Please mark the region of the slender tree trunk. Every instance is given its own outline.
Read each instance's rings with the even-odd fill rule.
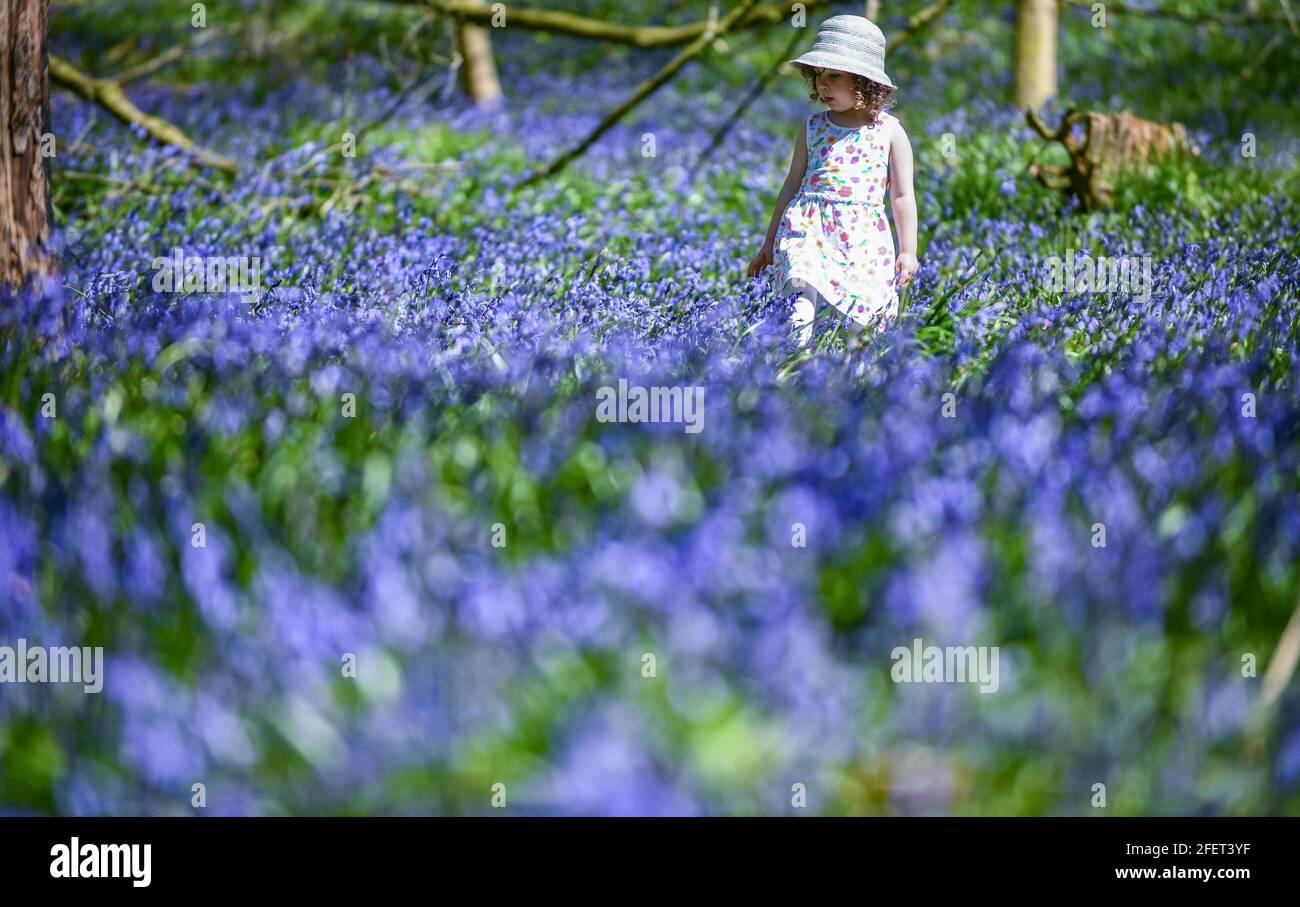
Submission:
[[[499,105],[502,101],[502,91],[498,78],[490,41],[490,29],[461,19],[456,28],[457,49],[462,58],[461,75],[461,84],[467,95],[472,98],[476,105],[487,107]]]
[[[1013,103],[1019,108],[1036,110],[1048,99],[1057,94],[1056,54],[1056,38],[1058,23],[1057,0],[1018,0],[1014,34],[1014,67],[1012,97]]]
[[[48,247],[50,216],[49,177],[45,154],[51,148],[43,137],[49,132],[49,101],[46,50],[48,19],[48,0],[0,0],[0,128],[0,227],[4,258],[0,278],[0,286],[17,287],[29,276],[48,274],[54,267]]]

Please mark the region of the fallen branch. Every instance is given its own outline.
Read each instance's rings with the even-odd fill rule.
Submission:
[[[1225,87],[1228,93],[1236,92],[1242,85],[1250,81],[1262,68],[1276,49],[1286,40],[1285,33],[1277,32],[1269,41],[1262,50],[1255,54],[1249,64],[1237,75],[1227,80]]]
[[[184,57],[190,52],[233,30],[234,29],[224,29],[220,26],[214,26],[203,30],[192,40],[186,44],[175,45],[157,56],[127,69],[107,79],[123,87],[124,86],[154,73]]]
[[[167,174],[174,173],[185,182],[199,187],[243,214],[245,210],[226,190],[206,179],[181,159],[173,157],[159,159],[148,169],[128,179],[61,167],[52,174],[52,181],[56,194],[56,202],[59,192],[69,183],[94,183],[113,188],[104,197],[104,202],[111,202],[129,193],[139,193],[155,196],[172,196],[175,191],[175,184],[162,180]]]
[[[359,127],[353,134],[353,140],[358,143],[369,132],[386,122],[414,95],[422,90],[427,93],[440,75],[435,72],[422,82],[412,82],[402,88],[392,103],[383,111]],[[290,176],[297,177],[306,173],[319,163],[342,149],[342,142],[337,142],[314,153],[302,164],[290,171]]]
[[[1295,672],[1297,664],[1300,660],[1300,605],[1297,605],[1281,636],[1267,667],[1263,679],[1262,700],[1266,708],[1271,708],[1276,705]]]
[[[777,60],[755,83],[732,112],[711,135],[709,143],[694,162],[693,168],[698,169],[722,143],[725,136],[736,119],[758,99],[800,42],[806,38],[800,30],[794,29],[786,45],[781,52]]]
[[[512,195],[522,188],[538,182],[558,172],[570,161],[579,156],[608,130],[655,91],[672,79],[683,66],[705,51],[715,39],[730,30],[732,26],[752,9],[758,0],[746,0],[743,4],[718,21],[714,29],[713,24],[647,81],[637,88],[630,97],[608,114],[595,129],[573,148],[561,155],[545,167],[526,178],[511,189]]]
[[[1297,665],[1300,661],[1300,605],[1298,603],[1282,633],[1267,666],[1263,679],[1261,694],[1250,712],[1245,735],[1245,752],[1253,758],[1260,759],[1267,755],[1269,730],[1285,691],[1294,676]]]
[[[1280,0],[1280,4],[1283,10],[1284,16],[1293,35],[1300,38],[1300,27],[1290,7],[1289,0]]]
[[[1191,24],[1239,25],[1248,26],[1271,25],[1289,21],[1285,14],[1250,13],[1240,14],[1204,12],[1184,12],[1172,9],[1156,8],[1147,9],[1129,6],[1119,2],[1104,2],[1107,15],[1114,14],[1120,16],[1131,15],[1137,17],[1170,19]],[[1093,7],[1098,0],[1058,0],[1065,5],[1088,8]]]
[[[162,192],[155,187],[149,187],[134,181],[97,173],[70,169],[59,170],[59,179],[64,180],[90,182],[117,187],[139,189],[156,195]]]
[[[238,165],[232,160],[195,144],[178,128],[161,118],[144,113],[129,100],[116,80],[98,79],[82,72],[63,59],[51,54],[48,58],[49,72],[51,83],[68,89],[83,98],[102,107],[127,126],[137,125],[162,144],[178,147],[195,155],[199,162],[232,175],[238,173]]]
[[[709,19],[678,26],[628,25],[558,11],[510,5],[504,8],[505,27],[569,35],[644,48],[684,44],[692,41],[709,31]],[[460,17],[469,22],[487,27],[492,27],[495,13],[492,5],[474,0],[386,0],[394,4],[423,6],[450,16]],[[736,30],[781,22],[791,15],[791,2],[775,2],[750,10],[735,26]],[[809,10],[831,5],[832,0],[803,0],[803,6]]]
[[[921,31],[946,11],[951,4],[953,0],[937,0],[909,17],[906,25],[903,29],[889,37],[889,49],[894,49],[912,39]]]

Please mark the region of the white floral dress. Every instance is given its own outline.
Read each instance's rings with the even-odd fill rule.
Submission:
[[[837,127],[824,111],[813,114],[807,122],[808,165],[799,189],[787,207],[777,231],[773,259],[776,274],[775,285],[783,296],[809,285],[837,309],[863,326],[882,326],[897,315],[899,302],[895,287],[895,248],[884,205],[888,184],[889,138],[897,118],[882,112],[874,123],[858,127]]]

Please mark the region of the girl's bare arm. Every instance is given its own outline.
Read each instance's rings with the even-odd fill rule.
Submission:
[[[805,174],[808,158],[808,151],[806,143],[806,124],[798,134],[789,172],[778,195],[774,212],[767,231],[764,243],[765,248],[773,247],[781,219],[788,205],[797,192]]]
[[[890,191],[891,205],[898,236],[900,254],[915,254],[917,249],[917,210],[913,185],[913,154],[911,145],[901,123],[897,123],[891,139],[890,148]]]
[[[890,143],[890,190],[891,204],[899,247],[896,262],[896,286],[906,285],[911,280],[917,269],[917,210],[913,184],[913,156],[911,144],[900,122],[897,122]]]

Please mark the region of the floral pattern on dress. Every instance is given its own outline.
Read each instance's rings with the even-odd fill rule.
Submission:
[[[898,299],[895,287],[895,246],[883,203],[888,187],[888,136],[895,118],[882,112],[874,123],[856,127],[836,126],[824,111],[812,115],[807,122],[808,165],[799,189],[787,207],[777,231],[773,260],[776,271],[776,286],[784,291],[786,284],[812,286],[839,311],[864,326],[882,326],[898,314]]]

